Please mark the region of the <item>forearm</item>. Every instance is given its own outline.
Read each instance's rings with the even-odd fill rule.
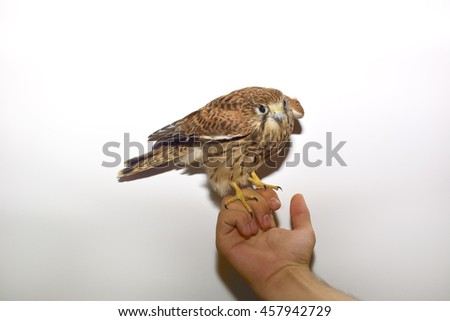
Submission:
[[[327,285],[315,277],[307,266],[287,266],[269,278],[262,287],[256,286],[255,287],[256,292],[260,295],[262,299],[269,300],[273,300],[286,301],[290,300],[309,301],[314,301],[325,300],[329,301],[338,300],[355,300],[355,298],[349,296]]]

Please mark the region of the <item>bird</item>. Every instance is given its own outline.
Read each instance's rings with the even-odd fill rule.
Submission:
[[[246,196],[241,189],[251,186],[257,189],[272,189],[279,190],[279,186],[266,184],[261,181],[256,172],[268,159],[281,151],[289,140],[296,120],[304,116],[303,108],[297,99],[286,96],[279,89],[260,87],[247,87],[230,92],[211,101],[201,108],[149,135],[148,140],[153,143],[153,148],[147,153],[126,161],[125,166],[118,174],[119,181],[145,171],[150,171],[173,164],[180,166],[188,166],[199,167],[206,171],[209,183],[213,190],[222,197],[235,194],[224,203],[226,209],[231,202],[240,201],[248,212],[253,215],[253,210],[248,201],[257,199],[253,196]]]

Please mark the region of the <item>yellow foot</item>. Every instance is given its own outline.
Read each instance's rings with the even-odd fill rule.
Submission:
[[[225,209],[231,203],[235,201],[240,201],[249,213],[253,216],[253,210],[249,204],[248,205],[247,200],[256,200],[257,202],[257,198],[254,196],[249,196],[245,195],[239,187],[235,182],[231,182],[230,184],[234,189],[236,193],[236,195],[229,199],[224,203]]]
[[[268,189],[266,188],[277,190],[282,188],[279,186],[271,185],[263,183],[259,178],[255,172],[256,171],[252,171],[251,175],[252,176],[247,179],[257,188],[262,189]]]

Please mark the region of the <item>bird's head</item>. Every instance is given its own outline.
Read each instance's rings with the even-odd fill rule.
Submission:
[[[298,119],[303,117],[304,111],[299,101],[296,99],[291,98],[285,95],[280,91],[276,89],[264,88],[254,88],[254,91],[249,96],[254,115],[270,126],[282,126],[286,124],[289,118],[294,118]]]

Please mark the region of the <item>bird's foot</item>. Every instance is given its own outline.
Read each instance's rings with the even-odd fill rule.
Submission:
[[[276,190],[280,189],[282,190],[280,186],[271,185],[263,183],[254,171],[253,171],[248,179],[256,188],[261,189],[271,189]]]
[[[248,204],[247,200],[254,200],[258,201],[258,199],[254,196],[249,196],[245,195],[239,187],[235,182],[231,182],[230,184],[234,189],[236,193],[235,196],[234,196],[227,200],[224,204],[225,208],[229,208],[227,206],[231,203],[236,201],[240,201],[248,212],[253,216],[253,211],[252,207]]]

